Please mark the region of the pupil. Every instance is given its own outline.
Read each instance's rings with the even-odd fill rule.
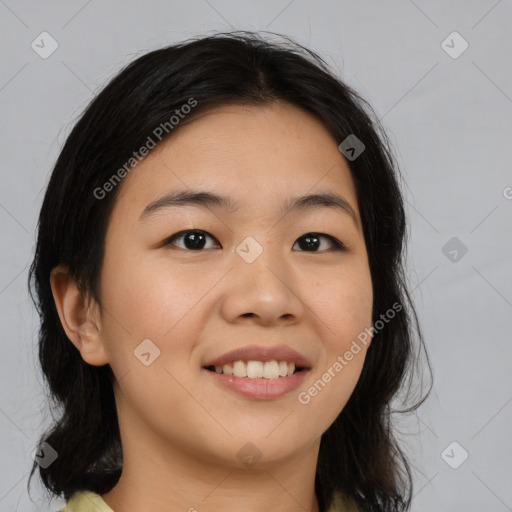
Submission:
[[[203,233],[197,232],[193,232],[188,234],[185,236],[185,245],[187,245],[187,248],[195,250],[200,249],[204,246],[204,244],[205,238]]]
[[[319,239],[318,235],[314,234],[308,234],[310,235],[306,235],[301,239],[306,242],[305,244],[299,243],[301,245],[301,249],[305,248],[314,249],[318,248],[319,246]]]

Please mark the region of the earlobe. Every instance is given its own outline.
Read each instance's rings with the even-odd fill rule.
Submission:
[[[101,332],[101,328],[97,305],[94,301],[93,306],[88,305],[86,297],[81,293],[67,268],[63,264],[52,269],[50,276],[50,282],[55,303],[61,324],[68,338],[80,352],[84,361],[92,365],[99,366],[109,363]]]

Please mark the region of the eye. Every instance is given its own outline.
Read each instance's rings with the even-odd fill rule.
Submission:
[[[329,249],[340,250],[345,250],[344,244],[335,238],[329,235],[318,233],[307,233],[299,238],[294,245],[299,244],[300,249],[307,252],[324,252]],[[183,239],[183,245],[179,248],[195,251],[200,251],[203,249],[213,248],[211,247],[206,247],[206,242],[207,238],[215,240],[213,236],[202,230],[186,230],[177,233],[168,238],[163,244],[163,246],[174,245],[176,240]],[[327,249],[317,250],[322,245],[321,240],[327,240],[330,245]]]
[[[187,230],[175,234],[170,237],[164,242],[164,246],[171,245],[169,244],[175,245],[173,242],[178,239],[183,238],[185,246],[181,248],[197,251],[205,248],[205,241],[207,237],[214,239],[212,236],[205,232],[200,230]]]
[[[319,251],[315,250],[321,245],[321,239],[328,240],[331,246],[335,250],[345,250],[345,247],[342,242],[333,237],[329,235],[318,233],[307,233],[298,239],[294,245],[297,244],[304,250],[307,252],[325,252],[325,249]]]

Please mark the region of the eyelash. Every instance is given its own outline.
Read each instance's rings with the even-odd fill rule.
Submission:
[[[301,236],[298,240],[308,235],[312,235],[321,238],[326,238],[331,242],[333,246],[333,250],[340,251],[345,251],[346,249],[345,245],[333,236],[322,233],[312,232],[308,232]],[[172,242],[181,237],[185,235],[190,233],[194,233],[203,234],[208,236],[213,239],[215,239],[213,236],[202,230],[195,229],[191,230],[187,230],[181,231],[172,235],[164,241],[163,246],[175,245]],[[180,249],[186,250],[192,252],[202,252],[207,249],[192,250],[185,247],[177,247]],[[330,251],[329,250],[311,251],[299,251],[302,252],[310,252],[314,253],[317,252],[321,253]]]

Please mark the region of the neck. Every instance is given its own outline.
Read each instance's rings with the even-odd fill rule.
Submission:
[[[159,512],[211,512],[221,510],[225,512],[266,512],[273,509],[282,512],[319,512],[314,486],[319,440],[315,445],[284,461],[257,462],[253,467],[241,467],[232,461],[221,463],[193,457],[178,450],[154,451],[146,444],[139,450],[132,451],[123,444],[123,471],[119,481],[113,489],[101,497],[116,512],[138,512],[142,510],[155,510]]]

